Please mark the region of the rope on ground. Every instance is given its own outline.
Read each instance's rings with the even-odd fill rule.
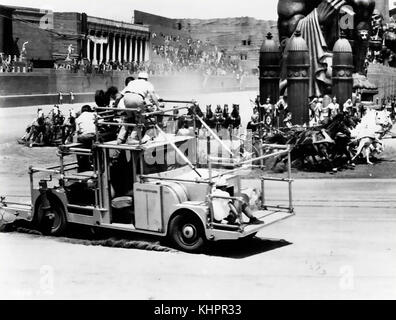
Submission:
[[[54,239],[67,243],[84,245],[87,246],[99,246],[117,248],[132,249],[136,249],[149,251],[164,252],[178,252],[177,250],[162,245],[158,242],[150,242],[138,240],[131,240],[112,238],[97,240],[80,239],[63,237],[55,238]],[[17,227],[12,230],[8,229],[11,231],[33,235],[42,236],[44,235],[41,232],[36,230],[22,227]],[[4,230],[0,230],[0,232],[8,232],[6,229]]]

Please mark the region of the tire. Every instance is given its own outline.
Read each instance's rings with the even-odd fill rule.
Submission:
[[[204,234],[202,223],[198,218],[191,214],[186,213],[178,215],[171,220],[168,234],[172,244],[176,246],[176,248],[186,252],[192,253],[196,253],[201,251],[205,243]]]
[[[36,212],[38,226],[39,230],[45,235],[58,236],[62,235],[66,231],[67,224],[65,212],[62,205],[57,201],[53,198],[49,198],[50,205],[51,207],[50,212],[54,214],[54,218],[52,221],[47,218],[43,209],[43,204],[42,200],[38,200],[40,201],[37,207],[37,214]]]

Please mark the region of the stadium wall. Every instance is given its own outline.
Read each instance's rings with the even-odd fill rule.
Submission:
[[[72,91],[75,103],[82,102],[93,102],[94,92],[101,89],[105,90],[112,85],[118,88],[123,88],[125,79],[130,74],[126,71],[111,71],[104,74],[97,74],[71,73],[67,70],[46,69],[41,72],[23,73],[0,73],[0,107],[15,107],[39,104],[50,104],[59,102],[59,93],[62,93],[63,99],[63,103],[69,103]],[[166,97],[167,94],[182,94],[187,93],[192,94],[196,94],[208,92],[219,92],[243,90],[254,90],[258,89],[258,80],[257,76],[247,76],[238,81],[234,75],[226,76],[209,76],[205,77],[195,74],[191,75],[163,76],[151,76],[150,80],[155,86],[159,94]]]

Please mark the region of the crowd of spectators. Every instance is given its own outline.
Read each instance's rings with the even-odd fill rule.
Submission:
[[[102,62],[98,64],[94,64],[87,59],[79,60],[75,59],[71,61],[62,61],[58,63],[56,61],[54,64],[54,68],[58,70],[66,69],[72,72],[77,72],[80,70],[85,73],[89,73],[102,74],[106,72],[115,71],[120,71],[127,70],[131,73],[137,73],[144,70],[147,70],[149,65],[147,62],[143,62],[139,63],[135,62],[119,62],[118,60],[114,61]]]
[[[229,58],[224,51],[220,51],[217,47],[207,42],[205,43],[200,40],[191,40],[193,39],[182,40],[178,37],[174,38],[166,37],[163,42],[152,43],[152,50],[154,57],[151,62],[148,69],[150,74],[161,75],[168,75],[173,74],[197,72],[203,75],[225,75],[243,73],[238,62]]]
[[[33,71],[33,65],[31,62],[21,61],[20,57],[16,56],[17,55],[12,56],[10,55],[6,56],[2,53],[0,53],[0,72],[29,72]]]

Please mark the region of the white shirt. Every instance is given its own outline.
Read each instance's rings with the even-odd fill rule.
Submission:
[[[77,129],[77,133],[80,135],[88,134],[97,132],[96,131],[95,120],[95,113],[91,112],[83,112],[76,120]]]
[[[149,82],[143,79],[138,79],[130,82],[129,83],[125,89],[121,91],[121,95],[125,95],[126,92],[130,92],[139,94],[143,96],[145,98],[149,97],[152,94],[154,94],[154,86]]]
[[[213,198],[212,203],[214,213],[214,217],[216,221],[221,221],[227,217],[229,215],[230,211],[229,202],[233,200],[231,200],[220,198]],[[217,189],[211,195],[225,197],[230,197],[230,194],[224,191]]]

